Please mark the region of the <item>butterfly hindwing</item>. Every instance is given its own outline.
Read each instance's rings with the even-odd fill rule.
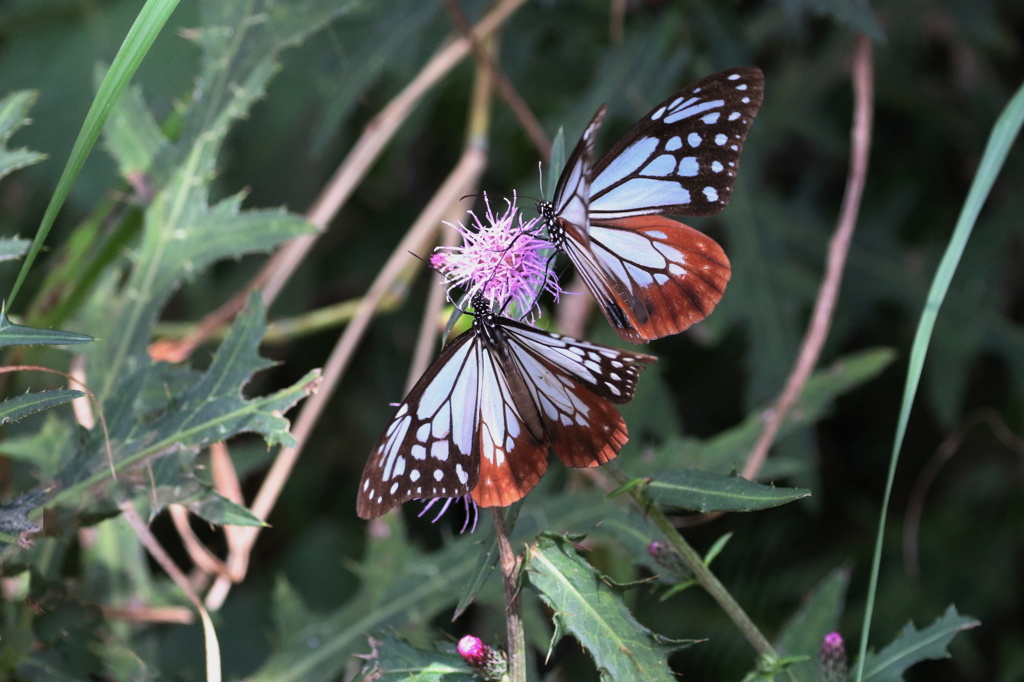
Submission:
[[[633,398],[640,370],[657,359],[652,356],[626,352],[542,331],[506,319],[502,324],[506,330],[513,355],[527,381],[527,387],[545,425],[545,429],[554,451],[568,467],[592,467],[614,459],[629,437],[623,418],[613,405],[625,403]]]

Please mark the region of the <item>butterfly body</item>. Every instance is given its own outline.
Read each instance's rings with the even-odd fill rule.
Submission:
[[[450,343],[410,392],[385,430],[364,470],[356,508],[361,518],[374,518],[406,500],[470,495],[479,506],[505,506],[522,498],[546,472],[549,447],[570,467],[595,466],[615,458],[628,437],[623,419],[613,405],[630,401],[641,369],[656,359],[651,356],[626,352],[546,332],[489,312],[475,316],[473,327]]]
[[[660,214],[707,216],[717,214],[730,200],[742,145],[763,98],[763,77],[759,69],[748,67],[719,72],[690,85],[663,102],[629,130],[604,157],[592,163],[595,137],[606,110],[599,109],[571,154],[557,184],[554,199],[537,205],[555,248],[567,254],[616,331],[627,341],[638,343],[680,332],[708,315],[721,298],[731,274],[728,258],[716,242],[699,231]]]

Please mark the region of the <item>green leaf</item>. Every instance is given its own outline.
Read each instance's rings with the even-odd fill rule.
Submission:
[[[737,476],[728,476],[697,470],[680,470],[661,474],[648,484],[647,491],[652,500],[659,505],[706,513],[720,511],[753,511],[777,506],[810,496],[810,490],[795,488],[778,488],[753,482]]]
[[[393,636],[369,639],[372,650],[363,669],[364,679],[381,680],[407,680],[411,682],[472,682],[478,679],[474,671],[467,666],[452,644],[446,643],[434,649],[421,649]]]
[[[497,538],[493,537],[487,546],[486,550],[480,553],[478,564],[474,576],[455,609],[452,619],[457,619],[473,601],[490,576],[493,575],[498,565],[499,557],[499,548]],[[514,532],[519,513],[522,508],[522,504],[515,504],[505,513],[504,522],[509,533]]]
[[[979,626],[980,622],[972,618],[958,614],[955,606],[951,605],[943,616],[930,626],[918,631],[911,622],[907,624],[894,641],[877,654],[870,653],[864,658],[863,681],[894,682],[902,680],[903,673],[911,666],[921,661],[941,659],[951,657],[946,647],[959,632]]]
[[[149,171],[157,153],[167,140],[145,103],[141,88],[136,85],[127,88],[112,109],[103,130],[104,138],[107,147],[117,163],[121,176],[131,181],[137,181],[139,176]],[[104,70],[97,66],[96,79],[100,80],[104,74]]]
[[[848,567],[841,567],[833,571],[814,587],[803,603],[785,624],[775,642],[778,653],[784,657],[808,657],[807,661],[794,662],[788,671],[797,682],[818,682],[820,675],[818,656],[825,635],[838,629],[840,617],[842,613],[851,572]]]
[[[550,198],[554,197],[558,179],[565,164],[566,158],[564,128],[560,126],[552,142],[550,156],[550,160],[547,166],[547,171],[543,179],[542,188],[542,193],[544,197]]]
[[[9,503],[0,504],[0,533],[11,535],[16,535],[26,531],[33,532],[39,530],[39,526],[28,519],[28,514],[42,503],[46,495],[46,491],[34,491],[21,496]]]
[[[55,191],[51,198],[30,250],[8,297],[8,305],[12,304],[64,202],[71,188],[102,129],[110,110],[128,83],[177,4],[179,0],[147,0],[129,31],[104,79],[90,108]]]
[[[17,421],[31,414],[63,404],[86,395],[83,391],[65,389],[59,389],[23,394],[0,402],[0,424]]]
[[[29,122],[28,115],[29,110],[34,103],[37,95],[34,91],[17,91],[0,100],[0,179],[17,169],[36,163],[45,158],[44,154],[33,152],[23,149],[11,150],[7,149],[7,142],[14,133]]]
[[[212,524],[221,525],[264,527],[269,526],[247,508],[234,502],[218,493],[212,491],[204,499],[188,503],[189,510]]]
[[[414,555],[402,563],[400,574],[387,587],[387,591],[378,598],[366,591],[333,614],[313,620],[299,629],[293,619],[290,623],[292,630],[279,633],[283,645],[260,670],[248,678],[253,682],[325,682],[335,680],[348,663],[351,656],[366,650],[366,633],[411,621],[424,628],[434,615],[453,601],[458,591],[471,576],[476,564],[477,546],[463,542],[431,555]]]
[[[868,601],[863,620],[858,677],[863,670],[865,655],[880,567],[889,501],[900,453],[937,317],[981,210],[1024,123],[1024,85],[1021,85],[1001,113],[992,130],[979,166],[949,242],[934,277],[914,336],[891,454],[883,505],[876,537],[868,594]]]
[[[19,258],[26,253],[31,244],[29,240],[13,238],[2,238],[0,241],[0,262]]]
[[[555,641],[565,632],[571,633],[586,649],[605,678],[615,680],[675,680],[667,662],[668,655],[683,644],[660,637],[638,623],[617,594],[604,582],[601,575],[577,554],[570,541],[562,536],[545,533],[528,547],[525,566],[531,584],[553,611],[556,625]]]
[[[91,336],[58,330],[40,329],[16,324],[10,321],[5,313],[0,313],[0,347],[32,345],[68,345],[86,343],[95,340]]]
[[[152,466],[157,486],[168,494],[155,495],[156,513],[165,503],[191,500],[204,487],[192,474],[192,460],[200,447],[247,432],[260,434],[269,445],[294,443],[288,431],[288,421],[282,415],[319,385],[319,373],[313,370],[295,384],[268,396],[246,399],[241,392],[254,373],[272,364],[258,355],[258,347],[266,327],[260,295],[255,292],[205,372],[199,375],[186,372],[174,375],[179,379],[197,376],[196,382],[167,401],[140,403],[148,409],[139,412],[139,397],[152,372],[162,372],[159,365],[147,365],[122,381],[120,391],[104,405],[111,448],[116,454],[115,469],[120,472],[158,454],[164,455]],[[89,440],[79,445],[75,453],[69,456],[57,477],[62,489],[52,502],[58,504],[78,496],[110,476],[103,433],[93,428]]]

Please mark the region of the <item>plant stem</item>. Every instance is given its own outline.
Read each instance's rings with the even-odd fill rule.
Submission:
[[[660,530],[694,575],[695,579],[718,604],[739,629],[757,652],[775,658],[779,656],[769,642],[731,594],[710,570],[702,558],[696,551],[680,534],[661,510],[652,504],[640,489],[633,492],[634,499],[644,508],[648,516]]]
[[[525,642],[518,585],[520,561],[513,551],[509,540],[502,509],[492,510],[499,549],[500,562],[506,602],[507,641],[506,646],[509,663],[509,679],[513,682],[526,682]]]

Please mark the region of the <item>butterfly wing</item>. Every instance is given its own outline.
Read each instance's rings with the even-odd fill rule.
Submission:
[[[508,506],[525,496],[539,481],[546,471],[549,442],[543,424],[532,403],[523,399],[525,392],[523,379],[509,361],[509,348],[488,318],[481,316],[475,319],[474,328],[481,337],[481,373],[477,440],[479,445],[479,474],[476,485],[471,490],[473,500],[481,507]]]
[[[593,467],[615,458],[629,437],[624,421],[614,405],[628,402],[633,397],[640,370],[657,359],[652,356],[627,352],[547,332],[504,318],[500,322],[518,375],[523,376],[526,392],[543,421],[546,435],[554,451],[568,467]]]
[[[411,499],[427,499],[435,497],[455,497],[469,493],[478,479],[480,446],[477,436],[477,416],[481,379],[480,361],[481,347],[472,331],[461,335],[446,348],[414,386],[384,431],[364,469],[357,500],[357,513],[363,519],[377,518],[395,506]]]
[[[585,223],[572,216],[555,214],[547,222],[557,221],[557,246],[569,256],[613,327],[625,341],[640,343],[680,332],[707,316],[720,300],[732,272],[727,257],[717,242],[688,226],[655,214],[674,213],[702,216],[719,212],[729,201],[745,137],[763,99],[763,75],[759,69],[750,66],[716,73],[676,93],[638,122],[592,167]],[[589,127],[579,145],[594,132]]]
[[[590,192],[590,179],[594,144],[597,132],[603,120],[606,110],[606,106],[601,106],[591,120],[570,156],[556,186],[553,201],[549,204],[541,202],[538,207],[545,218],[550,231],[554,226],[555,216],[578,226],[586,226],[588,221],[587,214],[588,197]]]
[[[711,75],[681,90],[654,109],[629,130],[594,166],[591,176],[588,211],[591,220],[613,220],[621,217],[664,213],[700,216],[714,215],[728,204],[734,183],[744,140],[763,99],[763,73],[754,66],[728,70]]]

